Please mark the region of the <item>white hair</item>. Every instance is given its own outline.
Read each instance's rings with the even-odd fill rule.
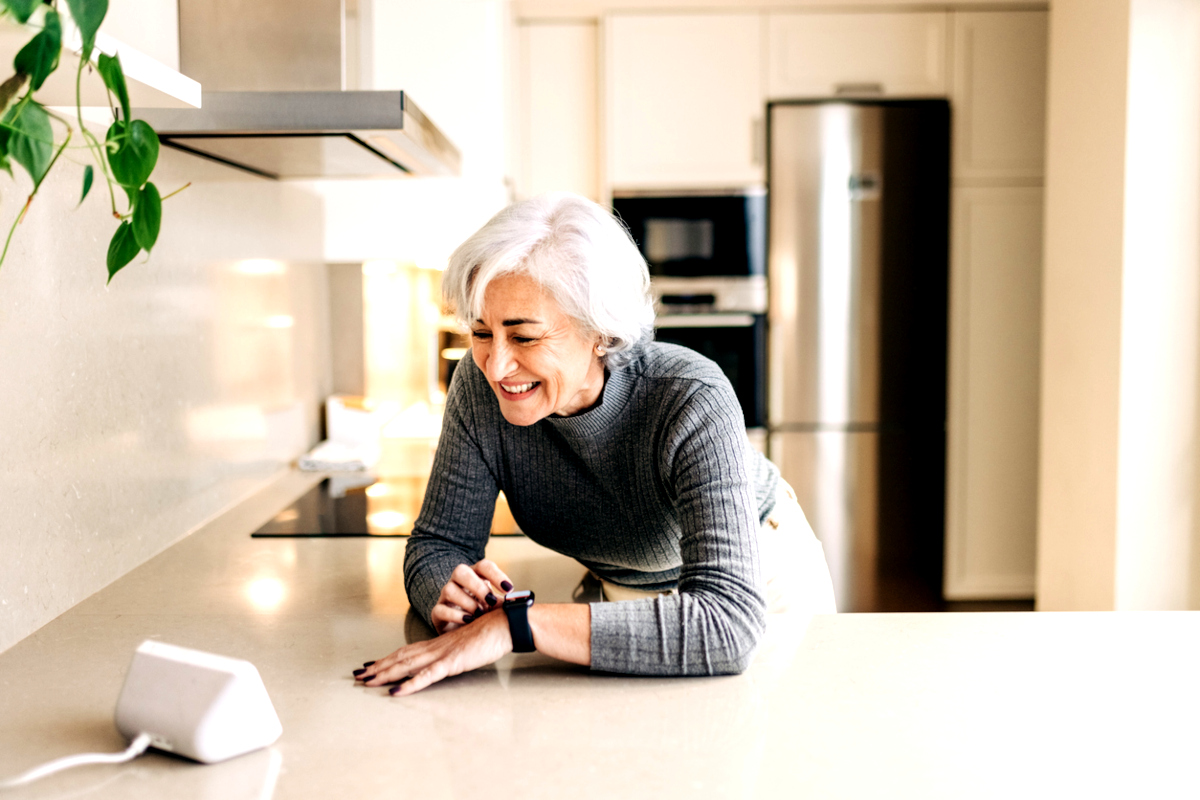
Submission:
[[[647,264],[624,226],[608,210],[585,198],[569,192],[552,192],[508,205],[458,247],[451,256],[442,284],[445,301],[462,323],[469,325],[479,318],[487,285],[497,277],[509,274],[527,275],[543,287],[584,331],[598,334],[607,353],[602,357],[606,365],[617,369],[630,361],[632,348],[652,337],[654,315]]]

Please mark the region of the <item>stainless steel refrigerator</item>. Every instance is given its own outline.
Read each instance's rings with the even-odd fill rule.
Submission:
[[[940,606],[944,519],[950,112],[944,100],[847,101],[775,102],[768,107],[768,397],[769,453],[793,487],[828,557],[840,611],[932,609]]]

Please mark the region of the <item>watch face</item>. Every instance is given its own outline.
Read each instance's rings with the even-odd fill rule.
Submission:
[[[531,604],[534,599],[534,593],[530,590],[520,590],[507,593],[504,599],[504,605]]]

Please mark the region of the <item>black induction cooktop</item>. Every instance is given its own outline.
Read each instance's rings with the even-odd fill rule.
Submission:
[[[364,473],[347,473],[325,479],[250,535],[255,538],[278,537],[382,537],[389,538],[409,536],[419,512],[428,480],[428,476],[408,476],[402,477],[376,476]],[[513,520],[501,495],[491,531],[492,535],[520,535],[521,531]]]
[[[349,537],[372,536],[397,537],[410,535],[415,515],[406,515],[398,511],[391,511],[392,517],[383,519],[397,524],[390,528],[368,522],[370,507],[367,489],[379,483],[375,478],[368,476],[349,486],[334,480],[326,479],[306,493],[252,534],[252,537]]]

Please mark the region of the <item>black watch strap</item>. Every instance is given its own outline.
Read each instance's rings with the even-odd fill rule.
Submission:
[[[533,605],[534,595],[532,591],[525,590],[507,593],[503,605],[503,609],[508,619],[514,652],[521,653],[535,652],[532,630],[528,618],[528,609]]]

